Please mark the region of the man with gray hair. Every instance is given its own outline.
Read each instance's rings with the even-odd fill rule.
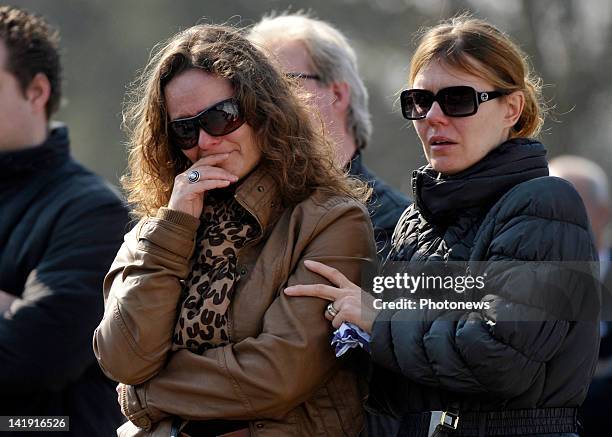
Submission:
[[[606,238],[606,229],[610,222],[610,201],[608,179],[606,174],[602,168],[594,162],[578,156],[564,155],[555,158],[550,161],[549,166],[551,175],[560,177],[572,183],[580,195],[584,203],[590,220],[595,242],[599,253],[602,288],[601,341],[598,366],[589,389],[588,395],[580,409],[581,421],[587,436],[598,435],[602,429],[606,429],[609,418],[609,405],[612,397],[612,250]]]
[[[368,104],[368,93],[358,71],[356,54],[343,35],[331,25],[300,12],[266,17],[250,29],[249,38],[276,58],[286,74],[300,81],[305,89],[312,97],[312,102],[319,112],[327,132],[337,146],[337,160],[343,166],[348,167],[350,174],[372,184],[373,193],[369,208],[371,218],[374,228],[379,256],[384,259],[390,248],[392,232],[402,213],[410,203],[407,197],[392,188],[368,170],[362,161],[361,150],[369,144],[372,128]]]

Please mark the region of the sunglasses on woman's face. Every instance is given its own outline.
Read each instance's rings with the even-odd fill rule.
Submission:
[[[435,94],[429,90],[419,89],[411,89],[402,91],[400,98],[403,117],[410,120],[415,120],[424,119],[432,107],[434,102],[438,102],[442,111],[446,116],[455,117],[467,117],[476,114],[481,103],[489,101],[506,94],[505,92],[496,91],[480,92],[469,86],[454,86],[441,89]]]
[[[199,113],[192,117],[174,120],[168,123],[168,130],[171,143],[183,150],[191,149],[198,144],[200,128],[212,136],[221,136],[229,134],[236,130],[244,124],[245,120],[240,110],[238,102],[234,98],[230,98],[217,103]]]

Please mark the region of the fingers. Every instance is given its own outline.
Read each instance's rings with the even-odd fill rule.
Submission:
[[[343,290],[337,288],[332,286],[321,284],[310,284],[308,285],[295,285],[287,288],[283,291],[288,295],[293,296],[303,296],[316,297],[332,301],[336,300],[343,294]]]
[[[218,154],[212,154],[204,157],[195,162],[194,161],[194,166],[199,165],[215,166],[226,160],[230,155],[230,153],[220,153]]]
[[[340,301],[332,302],[332,304],[336,312],[335,316],[331,315],[329,311],[327,311],[327,306],[323,316],[329,321],[332,322],[332,326],[337,329],[345,320],[346,315],[341,310],[340,305]]]
[[[366,322],[361,317],[361,306],[359,301],[352,298],[352,296],[348,296],[332,303],[337,313],[334,317],[326,309],[325,313],[325,317],[327,320],[332,322],[332,326],[336,329],[344,322],[350,322],[364,329]]]
[[[377,313],[365,318],[361,317],[363,309],[361,299],[361,290],[357,291],[353,290],[340,289],[330,286],[319,284],[311,285],[297,285],[286,288],[285,293],[291,296],[304,296],[317,297],[331,301],[336,312],[335,316],[332,316],[326,307],[324,314],[325,319],[332,322],[333,327],[337,329],[344,322],[349,322],[354,324],[369,333],[371,333],[372,327],[372,323]]]
[[[207,156],[197,161],[188,169],[182,174],[187,175],[193,170],[199,170],[201,178],[212,179],[225,179],[235,183],[239,177],[235,175],[219,166],[223,162],[229,157],[230,153],[226,153],[222,154],[216,154]]]
[[[192,167],[185,172],[180,174],[175,177],[175,188],[182,190],[200,192],[206,186],[201,183],[212,181],[217,184],[220,181],[231,183],[235,182],[238,180],[237,176],[233,175],[225,170],[217,167],[210,167],[198,168],[199,178],[198,182],[193,182],[189,181],[189,174],[196,168]]]
[[[225,180],[231,183],[236,182],[239,178],[226,170],[219,167],[205,166],[192,166],[184,172],[179,174],[175,178],[175,186],[193,189],[200,186],[197,184],[201,181],[210,180]],[[193,182],[189,180],[189,174],[195,170],[199,173],[199,182]]]
[[[344,322],[350,322],[366,330],[371,331],[371,321],[364,321],[361,317],[362,305],[361,298],[363,293],[360,287],[348,280],[341,272],[336,269],[315,261],[305,259],[304,264],[309,270],[320,275],[330,281],[334,286],[319,284],[295,285],[288,287],[284,290],[285,294],[292,296],[304,296],[321,298],[332,302],[337,313],[333,317],[326,309],[324,315],[326,319],[332,322],[333,327],[337,329]]]
[[[360,288],[345,277],[341,272],[336,269],[319,262],[311,260],[305,260],[304,264],[309,270],[322,276],[328,280],[333,284],[340,288],[358,289]]]
[[[337,329],[341,326],[343,322],[348,321],[347,319],[346,321],[343,315],[339,313],[336,317],[333,318],[332,322],[332,326],[336,329]]]
[[[229,153],[210,155],[197,161],[188,169],[184,173],[187,177],[191,171],[196,170],[200,173],[200,179],[219,180],[226,180],[233,183],[238,181],[238,176],[221,167],[220,164],[227,160]]]
[[[229,180],[221,179],[214,179],[212,180],[201,180],[198,182],[193,184],[194,188],[198,192],[204,192],[209,191],[214,189],[227,187],[231,183]]]
[[[199,160],[184,172],[177,175],[175,178],[173,189],[168,205],[169,208],[187,213],[195,217],[199,217],[202,211],[204,198],[206,192],[212,190],[226,187],[233,183],[238,181],[238,177],[225,169],[217,166],[229,157],[229,153],[217,154],[207,156]],[[196,170],[198,174],[194,181],[190,180],[189,175]]]
[[[199,181],[210,180],[228,180],[230,183],[238,181],[238,177],[218,165],[224,161],[229,157],[229,153],[224,153],[207,156],[197,161],[190,167],[182,173],[175,176],[175,186],[189,188],[190,190],[203,187],[196,182],[189,181],[189,176],[195,169],[199,174]]]
[[[239,178],[235,175],[234,175],[228,171],[219,167],[203,166],[199,167],[192,167],[182,174],[180,176],[184,177],[187,182],[191,182],[188,179],[189,174],[194,170],[198,171],[200,175],[200,180],[208,179],[227,180],[231,182],[236,182]]]

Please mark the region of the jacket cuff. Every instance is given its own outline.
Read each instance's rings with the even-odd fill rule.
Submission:
[[[147,431],[151,430],[153,424],[157,423],[168,415],[154,407],[147,404],[146,399],[146,384],[137,386],[125,385],[121,385],[120,399],[122,411],[125,416],[133,423],[137,426]]]
[[[161,207],[157,212],[156,217],[187,228],[195,232],[200,224],[200,220],[192,215],[165,207]]]
[[[149,385],[155,379],[152,379],[145,383],[135,387],[136,394],[143,408],[151,422],[156,423],[169,416],[170,415],[149,404],[147,397]]]
[[[148,417],[147,412],[142,406],[135,387],[130,385],[120,384],[120,392],[119,394],[122,413],[133,423],[137,426],[147,431],[151,430],[152,423],[151,419]]]
[[[199,219],[184,213],[166,208],[160,208],[156,217],[149,217],[137,231],[137,240],[145,240],[184,259],[190,258],[195,246],[196,233],[200,223]]]

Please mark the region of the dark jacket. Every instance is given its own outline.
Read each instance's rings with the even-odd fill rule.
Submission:
[[[600,326],[602,329],[600,343],[598,370],[590,385],[588,394],[580,409],[580,418],[584,431],[580,436],[587,437],[598,436],[602,430],[607,429],[610,415],[610,406],[612,402],[612,264],[608,264],[602,276],[602,317]],[[612,250],[607,250],[608,263],[612,263]]]
[[[70,436],[112,436],[121,419],[113,383],[104,377],[95,359],[91,344],[91,336],[103,314],[102,281],[121,243],[128,219],[127,212],[120,199],[103,180],[81,166],[70,157],[68,134],[66,127],[56,127],[43,145],[18,151],[0,153],[0,289],[17,297],[7,312],[0,316],[0,415],[70,415]]]
[[[349,174],[366,182],[372,186],[373,192],[368,204],[368,211],[373,224],[378,256],[379,259],[384,260],[389,252],[391,247],[391,239],[395,228],[402,214],[411,203],[411,202],[404,194],[388,185],[369,170],[363,163],[361,154],[357,152],[350,163]]]
[[[487,277],[486,296],[474,294],[472,300],[489,301],[491,308],[478,311],[426,310],[382,311],[373,325],[372,346],[373,361],[378,365],[371,386],[373,402],[399,416],[408,413],[447,409],[451,404],[459,405],[459,412],[512,410],[557,407],[577,407],[584,400],[597,358],[599,301],[596,280],[581,281],[565,270],[558,275],[551,275],[538,268],[518,270],[514,267],[498,270],[500,264],[492,261],[597,261],[586,212],[579,195],[569,183],[557,178],[549,177],[544,148],[540,143],[524,139],[515,139],[502,144],[473,166],[453,176],[441,177],[427,165],[413,174],[415,203],[402,217],[394,238],[390,260],[423,262],[462,260],[480,268]]]

